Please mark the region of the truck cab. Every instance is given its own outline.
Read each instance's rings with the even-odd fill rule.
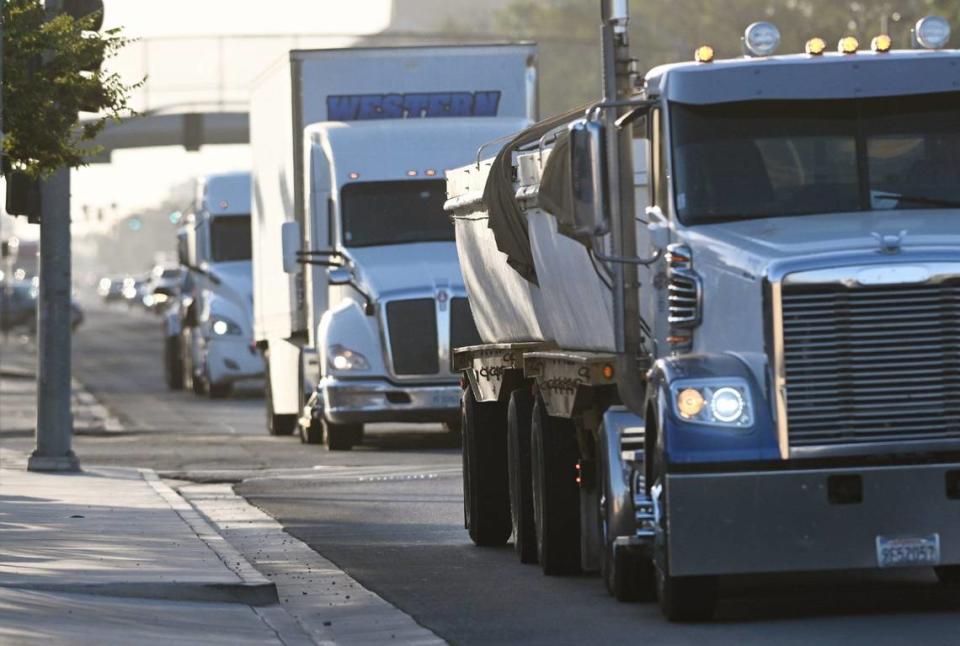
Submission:
[[[310,160],[307,202],[310,206],[309,251],[301,252],[310,302],[308,347],[317,350],[317,372],[306,376],[312,390],[302,421],[309,433],[319,433],[323,424],[328,444],[343,446],[359,440],[364,422],[441,422],[454,431],[459,427],[460,376],[453,370],[451,348],[479,342],[459,268],[453,228],[443,209],[446,198],[445,171],[475,154],[479,144],[497,138],[527,123],[524,119],[451,118],[402,122],[334,123],[317,124],[306,128],[305,145]],[[287,250],[288,265],[296,267],[296,249]],[[390,155],[376,154],[386,144]]]
[[[452,173],[450,210],[457,221],[457,240],[478,214],[488,215],[492,229],[523,217],[530,235],[499,258],[503,266],[526,268],[526,300],[489,294],[506,283],[493,271],[467,287],[479,323],[516,303],[532,312],[538,338],[503,337],[510,329],[479,326],[485,343],[454,352],[471,386],[464,394],[464,435],[522,447],[518,453],[464,447],[466,514],[471,536],[478,545],[501,544],[514,532],[521,560],[539,560],[548,575],[598,569],[618,599],[657,598],[670,620],[704,620],[715,612],[719,577],[739,574],[928,566],[944,584],[960,581],[960,431],[957,339],[960,332],[960,53],[942,48],[950,29],[941,18],[927,18],[914,27],[915,50],[892,51],[890,37],[878,35],[868,52],[849,36],[832,53],[815,37],[801,54],[775,55],[779,34],[771,23],[754,23],[744,33],[746,57],[715,61],[711,47],[697,48],[696,60],[652,69],[639,84],[618,75],[604,86],[619,89],[586,112],[520,132],[507,149],[520,150],[519,161],[502,155],[491,164],[513,164],[513,185],[490,174],[483,195],[468,193],[470,166]],[[626,13],[609,21],[612,49],[626,49]],[[516,211],[486,200],[497,180],[516,197]],[[646,187],[629,190],[638,146],[645,153]],[[571,335],[554,322],[583,320]],[[471,267],[479,254],[468,249],[460,264]]]
[[[197,393],[219,398],[228,396],[237,382],[262,378],[264,364],[252,341],[252,295],[249,172],[209,175],[199,182],[195,211],[186,218],[179,250],[181,266],[190,273],[179,322],[181,341],[183,385]]]

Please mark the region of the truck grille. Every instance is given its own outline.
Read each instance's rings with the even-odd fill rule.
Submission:
[[[960,280],[955,279],[938,284],[847,287],[840,285],[784,285],[782,293],[784,357],[789,445],[798,447],[873,442],[937,440],[960,438]]]
[[[437,324],[436,301],[431,298],[392,301],[386,305],[386,314],[394,374],[406,376],[419,375],[431,375],[439,373],[439,358]]]

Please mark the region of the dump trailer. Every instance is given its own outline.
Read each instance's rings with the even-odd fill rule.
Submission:
[[[804,53],[778,55],[779,33],[771,23],[754,23],[744,31],[744,58],[716,61],[711,46],[697,48],[694,60],[656,68],[639,78],[629,61],[626,3],[603,2],[604,96],[595,104],[520,132],[496,157],[449,172],[447,209],[453,216],[465,284],[482,344],[455,350],[455,364],[466,376],[462,407],[465,521],[477,545],[502,545],[513,535],[521,562],[539,562],[547,575],[599,570],[617,599],[657,599],[670,620],[703,620],[715,614],[719,577],[740,574],[930,566],[943,584],[960,581],[960,300],[960,52],[943,49],[950,29],[941,18],[926,18],[915,25],[913,50],[893,51],[888,35],[878,35],[869,51],[850,36],[829,53],[823,39],[811,38]]]
[[[258,81],[252,104],[251,137],[254,161],[253,215],[256,339],[266,359],[268,428],[274,434],[298,431],[303,441],[346,450],[361,441],[364,424],[375,422],[443,422],[455,433],[459,423],[459,375],[452,369],[451,348],[477,339],[456,254],[453,229],[443,208],[446,197],[444,171],[476,159],[479,147],[525,127],[536,119],[536,47],[530,44],[451,47],[407,47],[303,51],[292,52]]]

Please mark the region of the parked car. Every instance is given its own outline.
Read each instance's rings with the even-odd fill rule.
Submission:
[[[23,280],[15,280],[8,283],[0,283],[0,331],[7,332],[20,329],[30,334],[36,333],[37,320],[38,286],[35,279],[31,281]],[[76,301],[71,298],[71,329],[75,330],[82,324],[84,317],[82,309]]]

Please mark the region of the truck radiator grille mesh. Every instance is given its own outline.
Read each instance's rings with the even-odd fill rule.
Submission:
[[[451,302],[451,323],[450,336],[452,349],[477,345],[483,343],[476,327],[468,299],[464,298],[454,298]]]
[[[386,314],[394,374],[406,376],[419,375],[433,375],[439,373],[439,359],[437,325],[436,302],[431,298],[392,301],[386,305]]]
[[[838,285],[784,286],[782,299],[783,315],[784,364],[787,389],[787,413],[790,444],[795,447],[895,441],[927,441],[960,438],[960,279],[933,285],[850,287]]]

